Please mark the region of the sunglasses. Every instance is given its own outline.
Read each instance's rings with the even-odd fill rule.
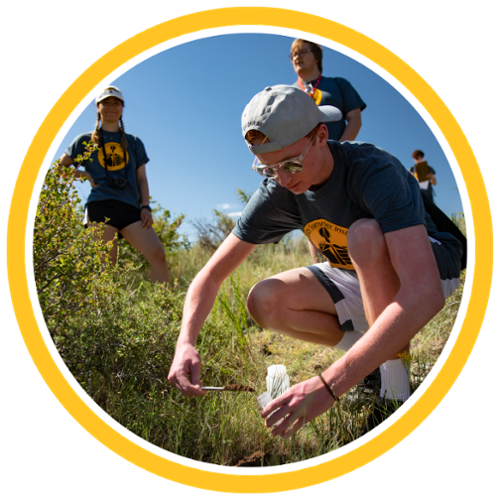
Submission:
[[[275,164],[269,165],[261,163],[256,156],[252,165],[252,169],[264,177],[269,178],[276,178],[278,170],[282,169],[288,173],[295,174],[302,172],[305,169],[302,163],[316,136],[316,132],[309,140],[301,155]]]

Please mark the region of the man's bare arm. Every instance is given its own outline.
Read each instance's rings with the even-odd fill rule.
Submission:
[[[425,226],[419,225],[384,234],[392,265],[399,278],[400,288],[394,297],[376,318],[368,331],[345,356],[327,370],[327,380],[335,385],[337,395],[343,394],[359,380],[386,361],[395,357],[397,353],[407,345],[414,336],[445,304],[439,274]],[[370,297],[363,297],[369,309]]]
[[[399,289],[375,320],[368,331],[345,355],[323,372],[323,377],[338,397],[369,373],[402,350],[416,333],[444,306],[444,298],[436,264],[425,226],[420,225],[384,234],[391,263],[399,278]],[[267,418],[266,425],[271,427],[281,419],[285,419],[272,430],[273,435],[291,435],[305,424],[328,409],[334,401],[319,378],[315,377],[296,385],[267,405],[262,412],[262,417]],[[384,283],[378,282],[379,287],[383,287]]]
[[[240,265],[256,246],[241,240],[232,234],[230,234],[205,266],[197,275],[189,287],[184,306],[181,330],[177,343],[175,356],[169,374],[169,381],[185,395],[194,395],[199,396],[205,393],[199,389],[200,383],[200,367],[201,361],[198,353],[195,348],[196,340],[204,322],[212,308],[219,289],[223,281]]]

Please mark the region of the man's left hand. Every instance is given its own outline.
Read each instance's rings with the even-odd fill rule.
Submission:
[[[318,376],[296,385],[268,404],[261,413],[262,417],[267,419],[265,423],[266,427],[274,427],[270,433],[274,436],[279,436],[288,438],[304,425],[330,408],[334,402],[333,398]],[[274,425],[282,419],[284,419],[277,425]]]

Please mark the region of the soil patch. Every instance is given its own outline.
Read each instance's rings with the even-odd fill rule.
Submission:
[[[260,451],[257,451],[250,456],[240,460],[235,466],[237,467],[244,466],[249,466],[258,467],[262,465],[262,461],[265,455],[265,454]]]
[[[238,384],[234,384],[232,385],[228,385],[224,386],[224,390],[231,391],[254,392],[256,391],[252,388],[248,386]]]

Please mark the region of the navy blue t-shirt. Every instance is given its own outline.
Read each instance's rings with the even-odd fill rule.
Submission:
[[[421,224],[426,224],[428,233],[437,239],[455,239],[447,233],[438,233],[435,225],[424,208],[418,183],[398,159],[382,149],[368,143],[328,141],[334,160],[334,168],[328,181],[317,190],[296,195],[272,179],[264,179],[250,200],[237,222],[233,232],[239,239],[254,244],[277,243],[284,235],[299,228],[328,259],[332,266],[354,270],[347,251],[347,232],[353,223],[362,218],[376,218],[384,233]]]
[[[142,141],[136,136],[126,133],[127,143],[127,150],[125,154],[121,145],[121,132],[112,132],[102,131],[106,150],[107,173],[102,149],[92,154],[89,160],[85,161],[82,165],[92,176],[98,186],[92,188],[86,204],[93,202],[115,200],[129,204],[140,209],[141,203],[136,174],[136,169],[149,161]],[[67,149],[65,153],[74,160],[79,154],[83,155],[85,150],[84,142],[89,142],[92,134],[88,132],[77,136]],[[108,177],[119,177],[127,179],[127,183],[124,189],[119,189],[109,186]]]
[[[325,123],[329,132],[329,139],[339,140],[343,133],[346,126],[345,116],[351,111],[358,108],[364,110],[366,105],[352,85],[346,79],[338,77],[332,78],[322,76],[314,94],[313,99],[317,105],[332,105],[338,108],[343,114],[343,119],[339,121]],[[299,82],[295,81],[293,86],[300,88]],[[316,80],[307,83],[314,85]]]

